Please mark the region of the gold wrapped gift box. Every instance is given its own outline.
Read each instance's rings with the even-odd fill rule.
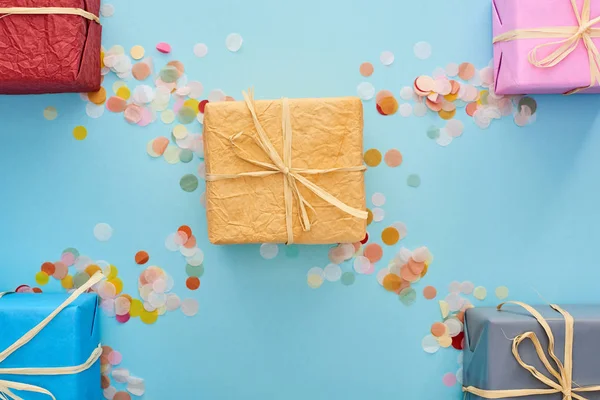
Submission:
[[[362,160],[363,114],[361,101],[356,98],[254,100],[251,92],[244,95],[245,101],[208,103],[204,115],[204,136],[206,175],[206,203],[209,241],[216,244],[253,243],[287,243],[324,244],[357,242],[365,237],[367,217],[365,200],[364,167]]]

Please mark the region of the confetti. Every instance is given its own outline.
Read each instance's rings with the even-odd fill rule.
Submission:
[[[112,4],[108,4],[104,3],[100,8],[100,12],[101,16],[106,17],[110,17],[114,15],[115,10],[113,5]]]
[[[186,174],[180,179],[180,183],[181,189],[187,192],[192,192],[196,190],[198,186],[198,179],[195,175],[191,174]]]
[[[87,129],[83,126],[76,126],[73,130],[73,135],[76,140],[84,140],[87,136]]]
[[[439,342],[438,342],[437,338],[432,335],[428,335],[423,338],[422,343],[422,347],[424,351],[430,354],[433,354],[437,352],[440,348]]]
[[[171,47],[168,43],[162,42],[161,42],[156,45],[156,48],[159,52],[164,53],[166,54],[171,52]]]
[[[483,300],[485,299],[487,295],[487,291],[485,287],[479,286],[474,289],[473,294],[474,297],[479,300]]]
[[[455,385],[457,380],[456,377],[456,375],[452,373],[447,373],[443,376],[442,380],[445,386],[446,385],[447,387],[451,387]]]
[[[413,305],[416,299],[416,293],[414,289],[410,287],[401,291],[399,295],[399,300],[406,306],[408,306]]]
[[[359,70],[360,74],[365,77],[368,77],[372,75],[374,71],[374,68],[372,64],[368,62],[365,62],[361,64]]]
[[[197,290],[200,286],[201,283],[199,278],[191,276],[186,279],[186,287],[191,290]]]
[[[272,259],[276,257],[278,253],[278,246],[277,244],[267,243],[263,243],[260,247],[260,255],[265,259]]]
[[[378,222],[382,221],[383,220],[385,216],[385,212],[383,209],[379,208],[375,208],[372,210],[373,220],[373,221]]]
[[[57,118],[58,114],[57,110],[55,107],[49,106],[45,108],[43,112],[43,115],[45,119],[51,121]]]
[[[426,286],[423,290],[423,295],[427,300],[431,300],[436,298],[435,297],[437,296],[437,291],[435,287],[431,286]]]
[[[353,273],[351,272],[344,272],[341,277],[341,283],[346,286],[349,286],[353,284],[355,280],[355,277]]]
[[[500,300],[503,300],[507,298],[509,294],[509,289],[505,286],[501,286],[496,288],[495,293],[496,297]]]
[[[396,149],[391,149],[386,152],[384,158],[385,163],[390,167],[397,167],[401,165],[403,158],[401,152]]]
[[[186,299],[184,299],[181,303],[180,307],[183,314],[189,317],[196,315],[199,309],[199,304],[197,300],[190,298]]]
[[[412,174],[407,177],[407,185],[411,187],[415,187],[415,188],[420,186],[421,182],[420,176],[416,174]]]
[[[195,56],[201,58],[205,57],[208,53],[208,48],[206,44],[202,43],[198,43],[194,45],[193,52]]]
[[[394,61],[394,54],[390,51],[385,51],[381,53],[380,57],[380,61],[384,66],[388,66],[392,64]]]
[[[382,156],[378,149],[370,149],[365,152],[363,157],[364,159],[365,164],[370,167],[375,167],[379,165],[382,159]]]
[[[393,227],[388,227],[383,230],[381,236],[383,242],[387,245],[395,245],[400,239],[400,235],[397,229]]]
[[[145,53],[145,49],[142,46],[138,45],[134,45],[130,50],[130,54],[133,59],[138,60],[142,59],[143,58]]]
[[[432,50],[431,45],[427,42],[422,41],[416,43],[413,48],[414,53],[416,57],[417,58],[423,60],[427,59],[431,56]]]
[[[371,83],[367,82],[361,82],[357,87],[357,93],[359,97],[363,100],[371,100],[375,94],[375,89],[373,85]]]
[[[239,51],[242,45],[243,41],[243,39],[240,34],[236,33],[230,33],[226,38],[226,48],[231,52],[235,52]]]
[[[342,271],[339,265],[335,264],[328,264],[324,269],[323,274],[325,279],[331,282],[335,282],[341,279],[342,273]]]
[[[96,239],[100,241],[107,241],[112,237],[113,231],[112,227],[109,224],[105,223],[98,223],[94,228],[93,232]]]
[[[149,260],[149,256],[147,252],[142,250],[140,251],[138,251],[135,255],[135,260],[136,264],[141,265],[142,265],[148,262]]]

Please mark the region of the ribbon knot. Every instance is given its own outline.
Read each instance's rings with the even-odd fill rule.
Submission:
[[[227,138],[236,156],[247,162],[263,168],[262,171],[247,172],[232,174],[218,174],[206,173],[206,181],[213,181],[231,179],[236,179],[242,177],[264,177],[275,174],[283,174],[283,186],[287,239],[287,244],[293,244],[292,203],[295,198],[297,204],[300,223],[303,231],[311,231],[311,221],[308,215],[307,208],[315,212],[314,208],[304,197],[299,189],[299,183],[328,203],[348,214],[361,219],[367,219],[367,212],[349,206],[327,192],[319,186],[307,179],[304,175],[317,175],[335,172],[361,172],[366,170],[365,165],[324,169],[312,169],[292,168],[292,137],[291,114],[289,108],[289,102],[287,98],[282,98],[282,123],[283,145],[283,158],[278,154],[258,118],[254,102],[253,91],[249,89],[248,93],[243,92],[244,101],[251,115],[256,131],[258,136],[250,135],[252,139],[270,160],[271,163],[256,160],[237,143],[238,139],[245,133],[240,132]]]
[[[503,305],[508,303],[518,305],[530,313],[542,327],[548,339],[547,351],[556,368],[552,364],[547,357],[539,339],[534,331],[526,332],[515,337],[512,342],[512,353],[519,365],[526,370],[536,379],[549,388],[547,389],[518,389],[496,390],[485,390],[471,386],[463,387],[463,392],[471,393],[482,398],[495,399],[556,394],[559,393],[563,395],[563,400],[587,400],[589,399],[577,393],[600,391],[600,385],[582,387],[578,385],[574,388],[572,379],[573,363],[574,319],[569,313],[557,305],[550,305],[550,307],[562,315],[565,322],[565,333],[564,356],[562,361],[554,354],[555,340],[550,326],[541,314],[532,307],[524,303],[512,301],[498,305],[498,311],[502,310]],[[519,352],[519,346],[526,340],[531,340],[537,356],[549,374],[553,376],[555,380],[537,370],[534,366],[528,364],[523,361]]]
[[[600,29],[593,26],[600,23],[600,16],[590,20],[590,0],[583,0],[582,9],[580,13],[575,0],[570,0],[577,22],[576,26],[563,26],[526,29],[517,29],[509,31],[494,37],[493,43],[505,42],[522,39],[536,39],[559,38],[563,39],[535,46],[528,54],[528,62],[537,68],[552,68],[561,62],[578,47],[580,41],[582,41],[587,51],[588,55],[590,74],[590,85],[586,87],[575,88],[565,94],[572,94],[586,88],[600,84],[600,52],[591,38],[600,38]],[[538,51],[544,48],[557,46],[555,50],[542,59],[538,59]]]

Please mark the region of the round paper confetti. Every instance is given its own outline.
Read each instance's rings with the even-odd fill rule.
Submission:
[[[446,66],[445,71],[446,75],[450,77],[454,77],[457,75],[458,75],[459,68],[458,64],[454,63],[450,63]]]
[[[372,211],[373,216],[373,220],[376,222],[379,222],[383,220],[385,216],[385,212],[383,209],[379,208],[374,208]]]
[[[314,289],[319,288],[322,284],[324,280],[322,276],[315,274],[311,274],[307,276],[307,282],[308,286]]]
[[[365,152],[363,157],[364,159],[365,164],[370,167],[375,167],[379,165],[382,159],[382,156],[378,149],[370,149]]]
[[[411,305],[415,302],[416,298],[416,294],[415,290],[411,287],[404,289],[400,292],[399,296],[399,300],[406,306],[410,306]]]
[[[416,43],[413,48],[414,53],[417,58],[423,60],[427,59],[431,56],[432,50],[431,45],[427,42],[422,41]]]
[[[94,228],[93,232],[96,239],[100,241],[108,241],[111,237],[113,233],[113,230],[111,226],[105,223],[98,223]]]
[[[141,46],[140,45],[136,45],[131,48],[130,53],[131,57],[135,59],[135,60],[139,60],[143,58],[145,53],[145,49]]]
[[[197,290],[200,286],[200,279],[197,277],[188,277],[186,280],[186,287],[191,290]],[[166,297],[165,300],[166,302]]]
[[[162,42],[161,42],[156,45],[156,48],[159,52],[164,53],[170,53],[171,51],[171,47],[168,43]]]
[[[483,300],[485,299],[487,295],[487,291],[485,287],[479,286],[474,289],[473,294],[474,297],[479,300]]]
[[[380,57],[380,61],[383,65],[387,66],[391,65],[394,61],[394,54],[390,51],[385,51],[381,53]]]
[[[436,337],[440,337],[446,334],[448,329],[446,325],[445,324],[440,322],[437,322],[431,325],[431,334]]]
[[[375,94],[375,89],[373,85],[371,83],[367,82],[361,82],[357,87],[357,93],[359,97],[363,100],[371,100]]]
[[[260,254],[263,258],[268,259],[272,259],[276,257],[278,253],[278,248],[277,244],[267,243],[265,243],[260,246]]]
[[[382,194],[377,192],[372,195],[371,200],[374,206],[383,206],[385,203],[385,195]]]
[[[324,274],[325,279],[331,282],[339,281],[342,275],[342,271],[339,265],[335,264],[328,264],[324,269],[323,276]]]
[[[463,369],[461,368],[459,368],[456,373],[455,376],[456,376],[456,380],[461,386],[463,383]],[[461,353],[460,353],[461,355],[463,354]]]
[[[56,119],[58,115],[57,109],[55,107],[49,106],[44,109],[43,114],[44,118],[51,121],[52,120]]]
[[[183,190],[187,192],[192,192],[196,190],[198,186],[198,179],[195,175],[191,174],[185,174],[180,180],[180,185],[182,189]]]
[[[194,45],[193,52],[195,56],[201,58],[205,57],[208,53],[208,48],[206,44],[202,43],[198,43]]]
[[[374,71],[374,68],[372,64],[368,62],[367,62],[360,64],[360,68],[359,70],[361,75],[365,77],[368,77],[372,75]]]
[[[87,129],[83,126],[76,126],[73,130],[73,135],[76,140],[84,140],[87,136]]]
[[[445,335],[437,339],[441,347],[447,348],[451,346],[453,341],[454,340],[450,337],[451,336]]]
[[[135,255],[135,260],[136,264],[141,265],[142,265],[148,262],[149,260],[149,256],[147,252],[142,250],[143,251],[138,251]]]
[[[379,261],[382,257],[383,253],[383,249],[382,248],[379,244],[375,243],[371,243],[365,247],[363,254],[364,254],[364,257],[368,258],[371,263],[375,263]]]
[[[114,15],[115,10],[113,5],[111,4],[103,4],[100,9],[100,12],[101,16],[106,17],[110,17]]]
[[[402,159],[402,154],[396,149],[391,149],[386,152],[384,158],[385,163],[390,167],[397,167],[401,165],[403,158]]]
[[[458,70],[458,75],[462,80],[467,81],[468,81],[474,77],[475,73],[475,67],[470,63],[465,63],[467,62],[460,64]]]
[[[509,293],[509,289],[505,286],[499,286],[501,287],[497,287],[495,291],[496,297],[501,300],[502,300],[508,297]]]
[[[460,290],[463,294],[465,294],[469,295],[473,293],[474,289],[474,285],[472,282],[468,281],[465,281],[461,283]]]
[[[35,276],[35,280],[37,284],[42,285],[46,285],[49,281],[49,276],[46,272],[42,271],[39,271]]]
[[[382,239],[382,240],[386,245],[390,245],[390,246],[395,244],[399,241],[400,237],[400,235],[397,229],[393,227],[388,227],[383,230],[381,235]]]
[[[412,115],[413,108],[411,104],[407,103],[404,103],[399,106],[399,111],[400,115],[404,117],[408,117]]]
[[[443,376],[442,381],[447,387],[451,387],[455,385],[456,383],[456,375],[452,373],[447,373]]]
[[[236,33],[232,33],[227,36],[225,43],[226,43],[226,48],[231,52],[235,52],[239,51],[242,45],[243,41],[243,39],[240,34]]]
[[[398,231],[400,240],[404,239],[407,235],[407,229],[406,225],[402,222],[396,222],[391,225],[391,226],[395,228]]]
[[[413,98],[414,92],[413,88],[408,86],[406,86],[402,88],[400,92],[400,97],[404,100],[410,100]]]
[[[341,283],[346,286],[349,286],[353,284],[355,280],[355,277],[353,273],[351,272],[344,272],[341,277]]]
[[[426,335],[422,340],[422,347],[425,352],[432,354],[436,353],[440,348],[439,342],[438,342],[437,338],[432,335]]]
[[[101,117],[104,113],[105,108],[104,105],[97,105],[93,103],[88,103],[86,106],[86,114],[91,118],[97,118]]]
[[[415,187],[415,188],[420,186],[421,182],[420,176],[416,174],[412,174],[407,177],[407,185],[411,187]]]
[[[423,290],[423,295],[426,299],[430,300],[434,299],[437,295],[437,291],[435,287],[431,286],[426,286]]]
[[[199,309],[199,304],[197,300],[190,298],[189,298],[182,301],[180,307],[183,314],[190,317],[196,315]]]
[[[354,270],[358,273],[361,274],[365,274],[369,270],[371,263],[371,261],[366,257],[362,256],[358,256],[354,259],[353,266]]]

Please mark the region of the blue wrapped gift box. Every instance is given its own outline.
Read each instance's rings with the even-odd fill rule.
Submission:
[[[63,310],[40,332],[29,342],[0,363],[0,368],[63,367],[80,365],[87,360],[100,343],[100,334],[98,320],[98,305],[96,295],[84,293]],[[7,348],[51,313],[67,299],[67,294],[38,294],[16,293],[6,295],[0,298],[0,352]],[[44,376],[0,375],[0,379],[39,386],[48,390],[59,400],[103,400],[100,384],[100,363],[98,359],[92,367],[80,373],[71,375]],[[22,391],[12,391],[26,400],[49,400],[47,395]]]

